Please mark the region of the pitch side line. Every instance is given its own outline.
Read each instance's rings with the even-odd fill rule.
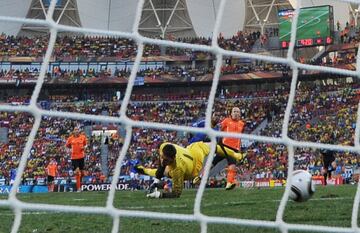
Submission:
[[[173,208],[185,208],[191,205],[183,204],[182,204],[180,205],[165,205],[143,206],[129,206],[121,207],[121,209],[135,210],[154,209],[165,209],[170,207]],[[282,201],[279,199],[275,199],[277,200],[256,200],[250,201],[228,202],[220,203],[216,202],[206,203],[202,204],[202,207],[209,207],[222,204],[223,205],[232,205],[247,204],[261,201],[262,203],[267,202],[278,202]],[[49,212],[41,211],[25,211],[27,212],[22,212],[23,215],[42,215],[55,214],[59,214],[63,212],[59,211],[53,211]],[[353,198],[345,197],[336,197],[334,198],[314,198],[307,200],[310,201],[325,201],[344,200],[353,200]],[[11,213],[1,213],[2,211],[1,212],[0,210],[1,215],[6,216],[12,216],[15,214]],[[5,210],[11,212],[13,212],[10,210]]]

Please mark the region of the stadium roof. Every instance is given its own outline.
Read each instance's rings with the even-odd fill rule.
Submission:
[[[30,5],[30,1],[18,0],[0,0],[0,6],[1,4],[0,11],[0,15],[4,16],[19,17],[25,17],[28,11]],[[5,33],[11,35],[16,35],[19,31],[21,26],[20,24],[1,21],[0,22],[0,28],[2,33]]]
[[[74,1],[78,11],[78,15],[80,19],[80,23],[83,27],[103,29],[119,30],[130,32],[134,21],[134,14],[136,7],[137,1],[129,0],[120,0],[116,1],[112,0],[60,0],[64,5],[69,1]],[[213,28],[218,10],[220,0],[182,0],[187,9],[189,19],[186,19],[186,15],[183,19],[177,19],[179,22],[188,20],[191,24],[197,36],[202,36],[207,37],[212,35]],[[220,31],[226,36],[234,35],[238,30],[242,30],[244,26],[245,16],[245,1],[232,0],[228,0],[226,6],[224,15]],[[0,0],[0,15],[23,17],[29,16],[29,10],[32,3],[36,1],[40,2],[40,0]],[[303,0],[303,6],[308,6],[329,4],[334,6],[334,13],[335,23],[338,19],[343,25],[348,19],[348,8],[347,3],[335,1],[315,0]],[[14,23],[4,22],[0,21],[0,29],[3,33],[17,35],[22,25]],[[151,2],[155,5],[165,1],[163,0],[146,0]],[[44,4],[50,0],[42,0]],[[294,5],[296,0],[290,0]]]
[[[137,1],[129,0],[122,0],[118,1],[110,0],[77,0],[76,3],[81,25],[84,27],[102,29],[120,30],[130,32],[133,25]],[[221,0],[181,0],[187,3],[184,5],[187,6],[188,12],[193,28],[198,36],[211,36],[219,4]],[[221,31],[224,35],[234,35],[238,30],[243,28],[243,17],[245,13],[244,2],[235,0],[229,0],[226,6]],[[37,1],[40,6],[40,0],[0,0],[1,7],[0,10],[0,15],[22,17],[29,15],[29,10]],[[17,35],[21,28],[20,24],[4,22],[0,22],[0,27],[2,33]],[[165,1],[162,0],[152,0],[151,2],[155,5]],[[68,0],[60,0],[64,6]],[[44,4],[50,0],[42,0]],[[184,19],[178,19],[179,22]]]

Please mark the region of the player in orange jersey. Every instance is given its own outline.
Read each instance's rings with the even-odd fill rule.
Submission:
[[[53,192],[54,190],[54,178],[56,177],[57,173],[57,163],[54,158],[52,158],[46,168],[47,175],[48,191],[49,192]]]
[[[85,135],[81,133],[79,127],[75,127],[74,130],[73,134],[69,137],[66,143],[66,147],[71,149],[71,158],[72,164],[76,179],[76,187],[78,192],[82,191],[81,190],[81,180],[83,173],[83,172],[85,165],[84,163],[85,151],[87,144],[87,139]]]
[[[233,107],[231,112],[231,116],[224,119],[220,124],[220,130],[222,131],[234,133],[243,133],[245,127],[245,123],[240,119],[240,109],[237,107]],[[236,164],[236,160],[229,156],[226,156],[227,162],[228,160],[227,179],[226,190],[230,190],[236,187],[235,179],[237,172],[235,164]],[[224,137],[219,144],[223,148],[225,147],[233,150],[236,152],[240,152],[241,146],[241,140],[238,138]],[[220,159],[224,159],[224,157],[215,157],[214,160]],[[216,163],[217,161],[212,162]]]

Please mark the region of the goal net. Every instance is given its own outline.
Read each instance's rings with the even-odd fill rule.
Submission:
[[[121,166],[131,142],[133,128],[139,127],[152,129],[171,130],[195,133],[205,133],[210,136],[212,145],[210,154],[214,155],[217,137],[232,137],[240,139],[286,145],[288,153],[287,181],[291,180],[294,167],[294,151],[296,147],[306,147],[355,152],[359,152],[359,140],[354,140],[355,147],[307,142],[294,140],[289,137],[289,124],[300,70],[316,71],[358,77],[358,61],[355,71],[345,70],[336,68],[304,64],[300,63],[294,59],[294,46],[296,39],[296,28],[301,1],[298,2],[291,25],[291,32],[290,45],[285,58],[234,51],[225,50],[218,45],[218,38],[226,0],[221,1],[212,35],[211,45],[199,45],[173,41],[148,38],[139,34],[138,29],[140,23],[144,0],[138,0],[132,32],[111,31],[85,28],[72,27],[59,24],[52,19],[56,5],[56,0],[51,1],[45,20],[30,19],[0,16],[0,22],[29,23],[36,25],[50,27],[50,36],[45,56],[31,97],[30,104],[26,106],[21,106],[0,105],[0,111],[7,112],[24,112],[32,115],[34,119],[32,128],[30,133],[18,167],[18,173],[8,198],[0,200],[0,206],[13,208],[15,216],[11,232],[18,232],[22,223],[22,219],[24,211],[52,211],[63,213],[90,214],[109,215],[113,220],[112,232],[118,232],[122,230],[119,226],[122,217],[134,217],[167,220],[189,221],[200,223],[202,233],[208,232],[208,224],[230,224],[253,227],[271,228],[282,232],[297,231],[340,232],[355,232],[359,231],[357,220],[358,216],[358,207],[360,199],[360,194],[358,190],[353,203],[351,227],[335,227],[287,223],[284,219],[284,213],[289,198],[290,186],[286,186],[284,193],[279,204],[275,221],[270,221],[232,218],[217,216],[208,216],[201,211],[201,204],[206,185],[206,179],[209,174],[212,160],[212,156],[207,160],[204,171],[204,176],[196,194],[194,209],[192,214],[163,213],[147,211],[127,210],[115,207],[114,202],[116,190],[117,179],[112,179],[112,187],[107,196],[106,206],[102,207],[94,206],[81,206],[61,205],[34,203],[27,203],[17,198],[17,191],[21,183],[21,176],[25,171],[28,157],[30,153],[43,116],[66,118],[74,120],[94,120],[94,115],[72,112],[51,111],[40,108],[37,104],[57,38],[58,32],[62,31],[128,38],[136,42],[137,46],[137,54],[132,67],[124,97],[119,112],[119,117],[105,116],[96,116],[96,121],[106,123],[117,123],[125,126],[126,134],[123,146],[117,159],[113,176],[119,178]],[[152,44],[167,47],[196,50],[214,54],[216,58],[214,75],[206,109],[206,123],[205,128],[199,128],[169,124],[132,120],[126,114],[134,85],[144,51],[144,44]],[[292,70],[292,77],[291,86],[280,137],[279,138],[246,134],[227,133],[213,130],[211,126],[211,118],[216,92],[218,87],[222,64],[225,57],[244,58],[288,65]],[[355,139],[359,139],[359,131],[358,124],[356,124]],[[347,2],[358,3],[355,0]],[[358,113],[356,119],[360,119]]]

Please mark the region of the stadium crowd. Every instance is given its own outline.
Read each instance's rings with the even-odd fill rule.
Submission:
[[[57,42],[53,54],[53,60],[57,62],[75,62],[71,69],[66,65],[60,66],[46,74],[46,82],[68,82],[72,83],[87,82],[91,78],[106,78],[110,79],[119,78],[126,83],[131,70],[124,64],[108,69],[90,67],[86,69],[79,66],[78,62],[100,62],[129,61],[136,56],[137,48],[133,40],[103,37],[69,36],[57,37]],[[319,60],[314,60],[310,57],[306,58],[301,56],[297,59],[302,63],[308,63],[326,66],[333,66],[346,69],[353,69],[356,61],[356,45],[359,40],[359,31],[349,25],[339,32],[342,37],[340,47],[334,50],[330,50]],[[34,58],[31,62],[41,63],[46,50],[48,38],[44,37],[29,38],[25,37],[16,37],[3,34],[0,37],[0,61],[5,62],[14,57],[29,57]],[[214,70],[213,66],[200,66],[192,67],[190,63],[185,66],[172,66],[142,67],[137,76],[147,77],[151,80],[166,81],[210,81]],[[214,60],[214,56],[204,52],[172,47],[162,48],[156,45],[145,45],[143,57],[149,61],[163,61],[169,59],[173,61],[189,61]],[[265,41],[259,32],[239,32],[230,38],[225,38],[220,35],[218,40],[219,46],[227,50],[249,52],[257,40]],[[284,75],[289,75],[288,67],[277,64],[262,63],[258,64],[251,63],[237,64],[225,63],[222,68],[221,75],[230,75],[261,71],[271,71],[280,72]],[[0,68],[0,82],[12,82],[16,80],[36,81],[39,74],[39,67],[26,66],[22,68],[6,66]],[[211,45],[211,38],[178,38],[177,41],[187,43],[207,45]],[[277,35],[276,33],[266,33],[265,37]],[[355,45],[351,50],[347,47],[351,45]],[[74,68],[74,64],[78,64],[79,68]]]
[[[296,140],[319,142],[321,136],[326,132],[331,132],[334,136],[334,144],[341,144],[352,145],[354,136],[358,97],[358,84],[352,84],[318,86],[314,84],[302,84],[298,89],[289,127],[289,136]],[[259,127],[262,135],[277,137],[281,137],[281,129],[289,90],[287,86],[283,85],[274,90],[260,91],[255,93],[249,92],[235,92],[227,91],[218,93],[218,97],[214,105],[214,110],[224,117],[228,114],[228,110],[235,106],[240,107],[242,119],[246,122],[245,133],[251,133]],[[28,178],[42,178],[46,175],[45,168],[50,158],[55,158],[58,164],[58,175],[64,177],[71,175],[71,166],[69,155],[64,145],[66,139],[71,133],[74,126],[80,124],[85,128],[102,129],[102,126],[95,122],[80,122],[44,116],[39,129],[23,176],[24,181]],[[180,125],[189,125],[205,116],[206,102],[189,96],[162,94],[153,95],[145,93],[141,96],[133,95],[134,100],[128,105],[127,116],[138,121],[163,122]],[[239,171],[238,180],[250,180],[258,178],[285,178],[287,173],[287,156],[286,146],[267,143],[250,142],[244,150],[247,154],[246,160],[238,166]],[[0,116],[1,127],[8,128],[8,143],[0,142],[0,176],[10,182],[10,170],[17,167],[21,155],[33,123],[33,118],[29,115],[24,113],[2,112]],[[128,175],[129,169],[126,161],[135,157],[147,166],[154,167],[158,164],[156,153],[158,145],[163,141],[170,141],[187,146],[187,135],[182,132],[138,128],[134,128],[132,134],[132,141],[121,174]],[[92,99],[86,101],[78,98],[58,95],[51,98],[50,109],[54,110],[85,113],[99,115],[119,116],[120,102],[113,96],[96,96]],[[101,155],[101,147],[105,142],[100,135],[88,134],[89,145],[86,152],[86,174],[92,182],[104,182],[107,178],[104,173],[103,162]],[[121,126],[111,125],[117,131],[108,137],[107,143],[109,150],[106,167],[110,178],[113,173],[117,157],[122,146],[124,136],[121,132]],[[296,166],[318,173],[321,166],[321,158],[318,151],[306,148],[297,148],[296,153]],[[344,167],[350,165],[355,168],[360,164],[355,154],[339,152],[335,155],[338,167],[336,173],[344,173]],[[8,97],[6,103],[27,103],[29,97]],[[194,95],[204,99],[208,92],[204,90],[202,94]],[[258,126],[265,122],[266,127]]]
[[[120,60],[128,60],[136,55],[137,48],[135,43],[128,39],[123,39],[100,37],[70,36],[58,37],[53,54],[55,62],[88,62],[92,61],[97,62],[103,61],[108,62]],[[37,37],[33,38],[23,37],[16,37],[3,34],[0,37],[0,60],[7,61],[13,57],[32,57],[36,59],[31,62],[41,62],[46,50],[46,46],[48,42],[48,38],[44,37]],[[82,78],[100,77],[103,78],[128,77],[130,73],[128,68],[118,67],[116,69],[100,70],[92,68],[87,69],[77,68],[79,69],[59,67],[59,69],[47,73],[46,77],[49,82],[59,79],[67,80],[69,82],[80,82]],[[138,74],[155,78],[171,76],[177,79],[186,78],[187,81],[197,81],[207,74],[213,74],[213,67],[194,68],[166,67],[141,69]],[[157,60],[163,60],[162,56],[172,56],[174,60],[185,61],[208,59],[215,59],[211,55],[203,52],[170,47],[163,49],[156,45],[146,45],[143,57],[158,57]],[[257,32],[250,33],[244,32],[239,32],[231,38],[226,38],[219,36],[219,44],[222,48],[235,51],[249,52],[255,41],[263,37]],[[35,80],[39,73],[39,67],[11,68],[7,67],[0,70],[0,80],[6,80],[10,81],[15,79],[26,80]],[[265,64],[259,65],[249,64],[243,65],[225,64],[222,70],[222,75],[231,74],[239,74],[257,70],[264,71],[274,70],[283,71],[285,67],[279,67],[275,64]],[[351,51],[341,51],[335,55],[327,56],[321,60],[321,65],[328,65],[351,64],[355,62],[355,53]],[[187,43],[207,45],[211,45],[211,40],[203,38],[178,38],[177,41]],[[348,35],[351,31],[351,40],[343,42],[346,43],[357,43],[358,39],[358,32],[348,29]],[[301,57],[300,62],[311,62],[309,61],[303,61]]]
[[[326,133],[332,134],[332,144],[339,145],[353,145],[355,132],[357,106],[359,98],[358,85],[346,85],[341,88],[338,86],[330,85],[325,88],[318,86],[314,88],[306,88],[302,94],[296,96],[292,118],[289,127],[289,135],[293,140],[316,142],[321,142],[321,137]],[[297,148],[295,153],[296,159],[295,168],[303,169],[307,169],[311,171],[315,174],[319,175],[321,171],[322,161],[319,150],[315,150],[311,148]],[[350,166],[356,168],[360,165],[356,154],[345,152],[336,152],[336,162],[337,166],[335,174],[343,174],[346,166]],[[283,118],[282,114],[275,116],[275,118],[262,130],[262,134],[267,136],[280,137]],[[272,151],[277,151],[279,147],[272,146]],[[278,168],[272,171],[278,173]],[[283,164],[285,169],[287,164]]]
[[[53,55],[57,61],[86,61],[90,59],[96,60],[106,58],[107,61],[114,60],[110,58],[127,59],[135,57],[137,52],[137,45],[133,40],[124,38],[105,37],[95,36],[62,36],[57,38],[54,50]],[[44,36],[32,37],[17,37],[4,34],[0,34],[0,58],[7,60],[10,57],[33,57],[41,60],[44,56],[48,45],[48,37]],[[223,48],[238,51],[249,52],[252,46],[259,37],[258,33],[246,33],[241,31],[230,38],[225,38],[220,35],[219,40],[219,46]],[[164,50],[156,45],[145,45],[143,57],[160,56],[160,55],[177,56],[187,56],[191,58],[205,58],[203,52],[186,49],[174,48],[168,47]],[[209,45],[211,44],[211,38],[196,37],[198,38],[177,38],[176,41],[186,43]]]
[[[109,127],[116,130],[104,140],[103,136],[86,132],[90,143],[86,150],[86,174],[91,182],[103,182],[112,176],[118,155],[123,143],[122,127],[118,125],[104,126],[97,122],[81,122],[44,116],[33,145],[23,177],[24,183],[29,177],[34,179],[46,177],[45,167],[53,157],[58,163],[58,176],[65,177],[71,176],[71,166],[69,154],[64,144],[75,126],[80,124],[85,129],[100,129]],[[355,132],[357,105],[359,98],[359,86],[356,84],[317,85],[312,82],[303,82],[298,88],[289,126],[289,136],[295,140],[319,142],[325,132],[331,133],[335,144],[352,145]],[[241,117],[246,124],[245,133],[258,132],[262,135],[280,137],[289,90],[288,84],[280,84],[277,88],[269,90],[245,91],[230,91],[225,88],[218,91],[213,109],[225,118],[232,107],[240,107]],[[134,90],[127,111],[127,117],[137,121],[162,122],[179,125],[190,125],[205,116],[209,92],[206,88],[184,94],[174,89],[170,92],[158,91]],[[58,36],[52,56],[55,62],[74,62],[129,61],[135,57],[137,52],[137,44],[129,38],[78,36]],[[286,147],[268,143],[246,142],[243,149],[247,156],[239,167],[238,180],[251,180],[259,178],[273,178],[280,179],[286,177],[288,157]],[[11,177],[10,171],[16,169],[34,120],[31,115],[15,112],[0,112],[0,127],[8,130],[6,142],[0,142],[0,178],[5,178],[9,184]],[[137,128],[133,128],[132,141],[120,175],[128,175],[130,171],[127,161],[135,157],[148,167],[156,167],[158,162],[156,152],[159,144],[163,141],[171,141],[184,146],[188,144],[188,135],[182,132]],[[47,109],[59,111],[76,112],[97,115],[119,116],[121,97],[108,94],[91,94],[84,93],[76,95],[49,95],[43,100],[49,103]],[[33,58],[32,62],[41,63],[48,45],[48,37],[17,37],[0,34],[0,60],[5,63],[15,57],[24,57]],[[140,68],[137,75],[151,80],[172,81],[184,80],[189,81],[211,80],[214,72],[213,66],[191,66],[183,64],[176,66]],[[45,75],[46,82],[80,83],[92,78],[100,78],[121,79],[125,83],[130,75],[130,69],[124,67],[112,69],[74,69],[58,67]],[[214,55],[196,50],[145,44],[143,58],[150,61],[154,57],[166,57],[176,61],[214,60]],[[261,47],[266,46],[269,38],[278,35],[278,30],[270,30],[263,35],[259,32],[240,32],[228,39],[219,34],[218,43],[221,48],[233,51],[250,52],[256,41],[260,40]],[[221,76],[261,71],[274,71],[289,75],[288,67],[277,64],[256,63],[240,64],[232,64],[230,57],[230,62],[225,61],[221,70]],[[296,148],[296,167],[310,170],[318,174],[321,166],[321,158],[318,151],[307,148]],[[24,68],[0,68],[0,81],[27,80],[36,80],[39,74],[39,67],[26,67]],[[356,52],[351,50],[345,52],[340,50],[333,54],[326,56],[320,61],[321,65],[336,66],[356,63]],[[349,22],[342,30],[337,24],[341,44],[357,44],[360,38],[359,31]],[[352,153],[336,152],[337,168],[335,172],[341,174],[346,166],[358,167],[359,163],[356,155]],[[28,104],[30,96],[3,96],[2,104]],[[179,42],[206,45],[211,45],[211,38],[175,38]],[[100,150],[105,144],[109,149],[105,164]]]

